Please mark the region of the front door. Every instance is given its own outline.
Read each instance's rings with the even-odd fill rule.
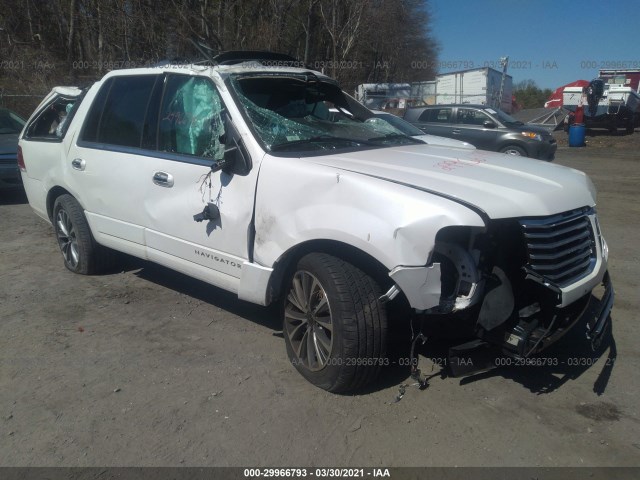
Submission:
[[[458,107],[456,116],[454,130],[457,134],[456,138],[474,145],[476,148],[486,150],[495,150],[498,133],[498,126],[490,117],[480,110],[472,108],[468,108]],[[487,128],[484,122],[493,122],[494,128]]]
[[[211,166],[223,156],[225,148],[224,104],[211,78],[191,75],[162,74],[158,75],[116,76],[104,84],[93,103],[76,148],[71,157],[79,166],[71,170],[93,232],[99,242],[116,249],[149,259],[233,291],[240,276],[242,262],[248,258],[248,242],[257,174],[257,168],[243,176],[211,171]],[[210,211],[219,210],[218,216],[198,222],[193,219],[210,203]]]
[[[191,264],[219,271],[225,275],[239,279],[242,262],[248,259],[248,246],[250,226],[252,217],[257,168],[242,176],[219,171],[212,174],[211,165],[223,157],[225,145],[224,103],[215,85],[209,78],[168,74],[158,118],[158,158],[154,159],[153,168],[146,172],[144,205],[147,248],[150,258],[162,262],[168,256],[175,257],[170,260],[188,268]],[[209,204],[209,218],[198,221],[193,219]],[[196,276],[200,268],[194,268],[191,274]]]

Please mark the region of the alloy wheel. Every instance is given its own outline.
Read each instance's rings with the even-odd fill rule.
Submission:
[[[333,345],[333,325],[328,297],[323,287],[317,278],[309,272],[301,270],[296,272],[292,280],[291,289],[287,296],[284,315],[285,334],[287,335],[298,361],[311,371],[319,371],[325,367],[332,353]]]
[[[79,260],[79,252],[76,234],[74,226],[67,212],[63,208],[58,211],[56,219],[56,229],[57,239],[63,256],[68,265],[73,268],[77,267]]]

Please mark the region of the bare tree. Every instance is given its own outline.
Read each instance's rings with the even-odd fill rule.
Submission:
[[[348,2],[344,2],[340,0],[329,0],[319,3],[320,13],[324,23],[325,28],[330,38],[332,57],[330,62],[332,74],[335,77],[341,61],[344,61],[350,54],[356,43],[359,34],[365,8],[367,4],[367,0],[352,0]]]
[[[414,69],[417,59],[422,64],[433,63],[437,54],[437,46],[429,30],[428,0],[174,0],[163,2],[148,0],[25,0],[22,8],[15,8],[15,0],[0,0],[0,57],[4,60],[20,60],[23,69],[0,71],[0,87],[5,91],[46,93],[52,85],[85,83],[103,75],[105,70],[118,67],[128,60],[132,64],[144,64],[164,59],[192,60],[202,57],[193,41],[207,44],[215,51],[238,49],[274,50],[290,54],[317,68],[328,67],[327,71],[347,88],[369,81],[406,81],[431,79],[434,69]]]

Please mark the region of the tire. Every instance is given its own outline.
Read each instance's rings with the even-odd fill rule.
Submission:
[[[522,156],[527,157],[527,154],[525,150],[520,147],[516,146],[506,146],[501,149],[500,152],[505,154],[517,156]]]
[[[626,133],[629,134],[633,134],[635,130],[635,127],[633,122],[632,120],[628,122],[626,126]]]
[[[56,236],[66,268],[75,273],[87,275],[98,273],[108,268],[113,262],[113,252],[97,244],[94,239],[81,207],[73,196],[65,194],[58,197],[55,201],[53,211],[53,223]]]
[[[386,351],[387,318],[385,308],[378,300],[381,295],[380,287],[373,279],[354,266],[330,255],[318,253],[311,253],[300,259],[289,280],[283,302],[283,331],[288,355],[293,365],[311,383],[329,392],[342,393],[359,389],[376,378],[382,364],[387,364]]]

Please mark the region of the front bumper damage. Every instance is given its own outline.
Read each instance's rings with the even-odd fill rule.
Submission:
[[[611,331],[611,313],[613,306],[615,293],[608,271],[602,281],[603,293],[599,299],[590,295],[586,302],[586,306],[569,324],[555,330],[534,329],[530,331],[517,327],[505,333],[505,340],[502,344],[485,340],[480,338],[449,348],[447,363],[450,376],[457,377],[473,374],[494,368],[500,364],[497,359],[505,356],[514,359],[517,363],[509,362],[504,364],[525,365],[529,364],[525,359],[534,357],[556,342],[576,324],[584,321],[586,327],[585,336],[593,352],[598,351],[606,337],[607,333]]]
[[[529,327],[521,321],[513,328],[507,330],[504,334],[504,342],[501,346],[503,353],[519,358],[527,358],[538,354],[556,342],[577,324],[581,321],[586,320],[586,337],[591,343],[592,350],[597,350],[601,343],[603,335],[606,331],[607,322],[609,321],[615,295],[608,271],[604,276],[602,283],[604,293],[601,298],[597,299],[590,294],[571,305],[562,309],[558,309],[548,326],[535,323]],[[591,318],[585,319],[587,313],[595,310],[596,314]],[[597,305],[591,304],[597,301]]]
[[[418,315],[427,321],[435,315],[446,316],[448,322],[471,318],[475,323],[474,332],[475,340],[451,349],[449,363],[454,374],[464,372],[475,363],[468,360],[472,353],[480,351],[485,358],[490,350],[504,356],[523,359],[535,356],[556,342],[578,323],[587,319],[586,337],[594,351],[599,348],[608,329],[614,298],[614,289],[607,269],[608,247],[600,232],[595,211],[590,208],[583,208],[547,217],[493,221],[485,230],[451,230],[437,240],[430,264],[423,267],[398,267],[389,274],[396,284],[381,300],[389,300],[401,290]],[[597,290],[600,295],[599,299],[593,295]]]
[[[608,271],[603,281],[604,293],[600,301],[599,307],[595,316],[588,322],[587,326],[586,337],[591,343],[591,347],[593,351],[597,351],[600,347],[603,339],[607,331],[611,321],[610,314],[613,307],[615,295],[614,289]]]

